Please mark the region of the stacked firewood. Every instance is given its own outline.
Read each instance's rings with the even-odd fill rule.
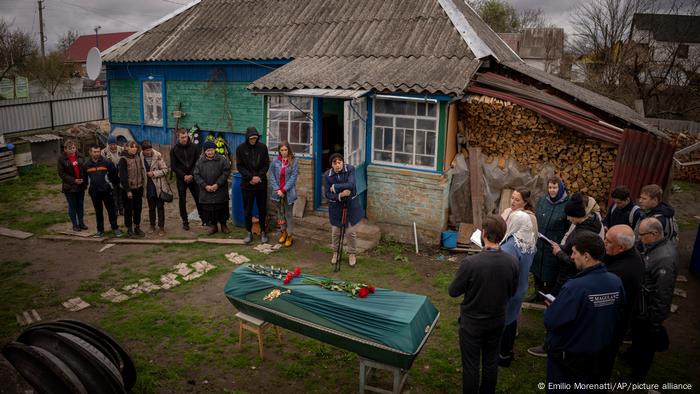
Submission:
[[[579,191],[591,196],[600,202],[606,200],[610,187],[617,150],[615,145],[589,137],[555,123],[528,109],[506,101],[484,96],[472,96],[469,101],[461,103],[458,131],[461,135],[461,140],[467,139],[470,147],[480,147],[488,162],[498,161],[499,167],[504,168],[507,160],[514,160],[524,168],[529,168],[533,174],[538,173],[545,164],[550,164],[572,192]]]
[[[700,164],[689,166],[682,166],[674,161],[673,178],[677,180],[683,180],[696,183],[700,183]],[[686,132],[674,132],[666,131],[672,139],[676,147],[677,151],[700,142],[700,134],[694,134]],[[700,148],[679,156],[677,158],[683,163],[700,161]]]

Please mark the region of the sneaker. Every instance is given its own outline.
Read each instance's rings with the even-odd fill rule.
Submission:
[[[128,238],[132,238],[134,237],[134,233],[132,228],[130,227],[128,227],[127,230],[127,236]]]
[[[349,265],[350,267],[354,267],[355,266],[357,261],[356,260],[356,255],[354,254],[349,254]]]
[[[77,225],[73,225],[72,230],[72,231],[76,232],[80,232],[81,230],[81,228]]]
[[[145,238],[145,234],[140,228],[140,226],[135,226],[134,231],[135,236],[143,238],[144,236]]]
[[[247,244],[251,243],[253,237],[252,232],[247,232],[247,234],[245,238],[244,239],[244,243]]]
[[[268,241],[268,237],[267,237],[265,232],[263,230],[261,233],[261,242],[263,243],[267,243]]]
[[[95,232],[92,236],[92,237],[99,238],[104,237],[104,232],[102,231],[99,231]]]
[[[82,230],[88,230],[88,228],[84,223],[80,223],[78,227]]]
[[[123,234],[121,230],[117,229],[113,230],[113,233],[115,237],[119,237],[118,238],[123,236]]]
[[[331,264],[336,264],[338,261],[338,255],[337,253],[333,253],[332,259],[331,260]]]
[[[528,348],[527,352],[532,356],[546,358],[547,354],[543,347],[543,345],[539,345],[534,347]]]
[[[186,222],[182,224],[182,226],[183,230],[187,231],[191,230],[190,229],[189,223]]]
[[[225,223],[223,223],[219,226],[221,227],[221,232],[225,234],[229,234],[230,232],[230,230]]]

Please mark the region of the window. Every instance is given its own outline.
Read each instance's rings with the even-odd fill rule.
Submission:
[[[347,163],[357,166],[365,162],[365,139],[367,103],[365,98],[357,98],[359,99],[348,100],[344,102],[345,125],[344,146],[344,153]]]
[[[374,133],[373,138],[373,161],[394,164],[435,169],[436,164],[438,115],[437,103],[413,102],[375,99]]]
[[[163,104],[162,81],[147,80],[142,82],[143,108],[143,117],[145,125],[154,126],[163,126]]]
[[[308,97],[268,96],[268,145],[272,151],[278,146],[280,142],[287,140],[290,144],[295,154],[307,155],[311,155],[312,132],[313,128],[312,111],[312,98]]]

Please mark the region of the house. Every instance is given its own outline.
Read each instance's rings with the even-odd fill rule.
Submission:
[[[564,32],[563,28],[550,27],[546,28],[527,28],[517,33],[497,33],[508,45],[528,65],[543,71],[555,74],[559,74],[562,63],[564,44]]]
[[[300,160],[299,190],[307,199],[307,211],[324,210],[321,179],[331,153],[340,151],[358,170],[358,188],[369,219],[398,239],[412,239],[414,222],[423,242],[435,243],[448,222],[451,176],[449,170],[458,151],[459,100],[465,97],[478,76],[488,72],[503,75],[546,92],[548,96],[527,98],[522,101],[545,100],[532,106],[569,125],[592,126],[595,132],[613,135],[621,145],[625,127],[657,139],[664,137],[627,107],[526,65],[478,16],[466,2],[450,0],[293,0],[283,1],[201,0],[191,3],[110,49],[105,55],[110,103],[110,119],[113,128],[128,129],[135,139],[170,145],[175,124],[188,129],[196,124],[206,133],[221,132],[232,149],[243,141],[246,127],[256,126],[273,154],[281,140],[289,140]],[[483,94],[496,94],[498,87]],[[174,114],[185,114],[176,120]]]
[[[102,52],[113,46],[113,45],[135,33],[136,32],[116,32],[114,33],[108,33],[84,35],[79,36],[68,48],[66,51],[66,56],[67,60],[75,65],[77,70],[81,76],[86,76],[87,74],[85,63],[86,64],[88,53],[91,48],[96,47]]]

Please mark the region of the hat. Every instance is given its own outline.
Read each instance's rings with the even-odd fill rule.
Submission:
[[[257,130],[254,126],[253,126],[246,128],[246,139],[248,139],[253,136],[257,136],[258,137],[260,136]]]
[[[110,134],[107,139],[108,144],[113,144],[117,143],[117,139],[116,135],[112,134]]]
[[[205,151],[209,149],[216,149],[216,145],[212,140],[208,140],[204,142],[203,146],[203,150]]]
[[[586,212],[582,194],[577,192],[573,194],[570,200],[566,203],[565,208],[565,212],[567,216],[578,218],[582,218],[586,216]]]

